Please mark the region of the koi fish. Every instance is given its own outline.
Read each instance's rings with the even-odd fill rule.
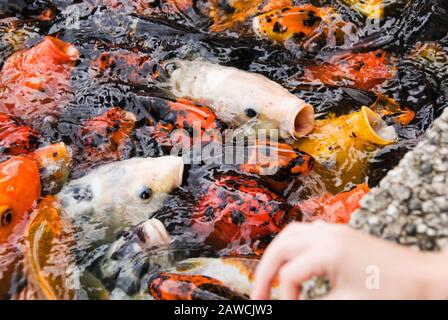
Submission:
[[[5,113],[0,113],[0,153],[8,155],[20,155],[28,153],[32,151],[38,147],[39,141],[39,136],[37,132],[29,127],[23,124],[20,120],[13,117]]]
[[[80,147],[74,149],[74,155],[75,161],[74,170],[75,176],[81,172],[82,173],[93,167],[109,162],[114,161],[123,160],[123,152],[127,144],[130,140],[130,136],[136,122],[136,118],[134,114],[123,110],[119,108],[112,108],[95,118],[89,119],[82,124],[78,134],[80,141],[76,144]]]
[[[208,11],[207,15],[212,19],[213,23],[210,28],[210,31],[215,32],[221,32],[226,30],[233,29],[244,24],[251,17],[259,13],[283,7],[292,5],[292,0],[270,0],[266,1],[258,0],[210,0],[207,5]]]
[[[20,117],[26,123],[33,122],[33,126],[39,125],[38,118],[42,119],[49,115],[53,115],[57,110],[67,103],[71,99],[70,90],[70,78],[71,72],[79,56],[78,50],[72,45],[55,38],[47,36],[44,40],[32,48],[15,53],[7,59],[0,73],[0,111]]]
[[[100,166],[81,178],[69,181],[56,196],[63,208],[63,215],[76,228],[79,237],[90,244],[96,241],[106,242],[116,238],[116,233],[126,227],[136,225],[150,218],[153,213],[162,206],[163,201],[170,192],[181,185],[183,172],[183,160],[179,157],[166,156],[158,158],[134,158]]]
[[[189,61],[175,60],[164,65],[174,65],[175,69],[171,73],[169,83],[170,90],[177,97],[189,98],[210,107],[222,121],[236,125],[241,125],[249,121],[258,120],[264,128],[279,130],[279,135],[284,138],[292,137],[297,138],[304,136],[312,130],[314,123],[314,110],[312,106],[290,93],[280,85],[261,75],[244,71],[231,67],[222,66],[201,60]],[[240,95],[235,95],[235,92],[244,92]]]
[[[150,279],[148,287],[150,295],[157,300],[173,300],[173,299],[186,300],[248,300],[251,291],[254,279],[254,273],[259,260],[256,259],[223,257],[225,258],[194,258],[181,261],[177,263],[175,267],[164,272],[154,274]],[[279,295],[278,281],[275,280],[271,291],[273,299],[278,299]]]
[[[412,110],[408,108],[403,108],[394,100],[388,97],[381,95],[380,94],[375,102],[370,108],[384,118],[391,118],[394,123],[403,125],[405,126],[410,124],[414,120],[416,113]]]
[[[42,200],[32,214],[30,221],[26,229],[25,236],[26,241],[24,259],[25,270],[27,277],[27,287],[22,291],[22,296],[27,299],[65,300],[74,298],[74,281],[72,281],[73,273],[69,270],[74,264],[74,258],[71,249],[75,244],[72,230],[62,218],[61,215],[62,208],[54,196],[48,196]]]
[[[156,300],[249,300],[249,296],[240,294],[226,286],[225,286],[223,282],[203,275],[183,275],[172,273],[161,273],[152,277],[149,284],[149,294]]]
[[[42,190],[42,195],[54,194],[58,193],[69,178],[72,159],[71,152],[68,146],[62,142],[55,144],[49,145],[38,149],[27,155],[35,161],[39,170]]]
[[[191,230],[200,237],[204,238],[203,242],[211,245],[215,248],[225,248],[231,245],[241,245],[265,238],[277,233],[287,224],[289,207],[284,200],[253,179],[231,175],[224,175],[217,178],[204,189],[201,196],[197,197],[195,208],[191,220]]]
[[[22,230],[15,230],[22,225],[26,220],[33,207],[35,206],[40,195],[40,182],[38,169],[34,161],[28,158],[21,156],[14,156],[0,164],[0,244],[7,242],[11,235],[16,234],[20,235]]]
[[[384,16],[384,12],[385,4],[384,0],[342,0],[352,8],[364,15],[368,18],[371,19],[382,19]]]
[[[149,55],[143,54],[138,52],[123,50],[117,50],[119,51],[104,52],[100,54],[98,58],[94,59],[91,64],[91,71],[96,77],[100,76],[103,77],[105,76],[109,79],[137,85],[143,85],[154,78],[157,78],[157,73],[154,73],[152,63]],[[147,77],[151,74],[150,78]]]
[[[322,219],[328,222],[335,223],[348,223],[353,212],[360,208],[360,201],[370,190],[367,184],[360,184],[350,191],[334,195],[327,193],[319,198],[311,199],[300,202],[297,206],[303,216],[302,221],[306,222],[310,222],[317,219]]]
[[[242,172],[260,175],[270,175],[275,174],[281,177],[302,176],[302,177],[308,175],[314,164],[314,159],[309,155],[296,149],[288,144],[275,142],[268,140],[262,143],[257,140],[253,146],[249,148],[249,155],[247,163],[241,164],[239,167]]]
[[[148,121],[153,138],[161,145],[170,148],[175,145],[180,144],[185,147],[192,147],[194,137],[199,137],[201,142],[207,142],[212,141],[215,133],[220,133],[225,126],[221,123],[210,109],[185,99],[179,99],[172,101],[154,98],[154,107],[150,111],[151,115]],[[176,131],[180,133],[180,130],[185,130],[186,140],[183,135],[177,137],[177,141],[173,141],[175,137],[173,135]]]
[[[327,189],[333,186],[337,189],[344,188],[347,183],[360,183],[364,178],[364,173],[369,157],[377,150],[391,144],[395,143],[398,139],[397,134],[393,126],[388,126],[379,114],[365,106],[359,111],[338,117],[330,117],[326,119],[316,121],[315,128],[311,134],[295,143],[296,148],[311,155],[316,161],[315,169],[324,177],[324,181],[328,179],[333,180],[336,174],[337,185],[333,182],[326,181]]]
[[[166,200],[164,206],[153,217],[161,221],[170,236],[174,239],[180,236],[183,240],[188,233],[188,243],[192,245],[205,245],[215,251],[230,252],[237,252],[239,247],[247,247],[249,251],[257,247],[258,242],[268,240],[290,222],[292,218],[296,213],[281,197],[269,190],[261,179],[228,172],[228,173],[214,173],[198,180],[195,185],[191,186],[192,192],[178,192]]]
[[[266,39],[281,43],[288,41],[292,41],[302,46],[307,49],[312,50],[312,46],[322,42],[326,43],[330,47],[340,46],[352,42],[357,39],[356,30],[355,26],[345,21],[337,14],[335,10],[329,7],[316,7],[312,5],[306,5],[295,7],[287,6],[273,10],[267,12],[254,18],[252,24],[252,29],[259,38]]]
[[[385,81],[393,77],[396,73],[397,69],[392,63],[390,57],[385,51],[379,50],[365,53],[354,53],[332,56],[327,63],[305,66],[304,81],[313,81],[318,80],[325,84],[339,86],[345,86],[349,85],[362,90],[371,90]]]

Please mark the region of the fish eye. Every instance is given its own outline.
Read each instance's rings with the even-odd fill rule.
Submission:
[[[244,111],[245,115],[250,118],[252,118],[256,116],[257,114],[257,112],[252,108],[246,108]]]
[[[143,200],[147,200],[151,198],[152,194],[152,190],[148,187],[145,186],[141,191],[139,195],[139,197]]]
[[[178,65],[174,62],[170,62],[168,63],[164,66],[164,70],[169,74],[167,75],[171,75],[177,68],[178,70]]]
[[[12,221],[12,210],[10,209],[8,209],[2,213],[1,216],[0,221],[0,225],[4,227],[5,226],[9,225]]]

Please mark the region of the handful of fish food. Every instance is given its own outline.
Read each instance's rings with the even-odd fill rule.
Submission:
[[[248,300],[257,264],[272,240],[290,223],[307,223],[317,220],[346,224],[360,205],[360,201],[418,140],[448,103],[448,35],[438,9],[447,7],[442,1],[370,0],[299,1],[281,0],[173,0],[151,1],[91,0],[87,1],[23,2],[0,13],[0,241],[0,299],[63,299]],[[276,299],[281,288],[275,279],[271,295]]]

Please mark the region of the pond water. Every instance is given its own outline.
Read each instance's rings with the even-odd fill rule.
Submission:
[[[71,149],[70,181],[83,177],[94,169],[106,164],[138,157],[158,157],[171,154],[154,133],[155,125],[167,122],[163,111],[177,98],[161,85],[172,73],[164,63],[173,59],[192,60],[200,58],[219,65],[228,66],[264,75],[314,107],[317,121],[339,118],[360,111],[362,106],[370,107],[382,115],[387,124],[393,126],[399,138],[394,143],[376,147],[353,145],[342,153],[324,161],[312,154],[316,144],[324,148],[337,145],[333,134],[341,128],[339,123],[322,128],[323,134],[310,143],[288,138],[280,142],[311,154],[316,160],[310,174],[292,177],[287,174],[264,175],[246,171],[240,166],[200,163],[186,165],[183,171],[183,182],[167,199],[156,215],[174,240],[168,249],[154,251],[139,245],[134,221],[127,221],[112,231],[111,238],[122,240],[111,247],[107,227],[93,220],[77,221],[68,227],[70,236],[58,236],[39,246],[47,266],[31,266],[34,260],[26,257],[30,239],[40,242],[39,235],[25,232],[0,245],[0,298],[105,298],[144,297],[148,279],[160,268],[182,259],[194,257],[246,256],[257,257],[294,210],[298,220],[310,220],[303,202],[329,193],[335,195],[366,183],[372,188],[398,163],[405,153],[414,147],[420,137],[445,107],[448,81],[448,6],[445,0],[384,0],[380,19],[371,19],[355,5],[358,1],[329,0],[325,1],[272,1],[280,8],[313,5],[332,9],[333,19],[340,24],[328,22],[329,29],[320,30],[320,37],[306,41],[297,38],[298,31],[284,42],[258,35],[252,21],[269,10],[264,7],[270,1],[206,0],[189,1],[159,0],[14,1],[0,0],[0,69],[3,74],[11,57],[41,43],[46,35],[55,37],[75,47],[79,53],[62,85],[58,80],[60,69],[48,82],[56,81],[56,89],[24,102],[18,98],[12,108],[1,96],[20,96],[22,91],[3,82],[0,86],[0,111],[9,113],[21,103],[30,108],[37,105],[37,111],[14,114],[39,134],[38,143],[40,147],[62,142]],[[221,212],[226,205],[243,215],[244,223],[216,222],[220,236],[191,222],[199,207],[208,206]],[[113,108],[133,114],[128,120],[133,123],[117,143],[106,128],[96,131],[99,125],[91,120]],[[247,240],[251,221],[245,210],[252,210],[279,220],[276,228],[265,231],[266,236],[257,238],[256,248]],[[110,188],[121,190],[132,188],[132,179],[126,181],[118,174]],[[216,119],[216,127],[243,130],[254,125],[252,121],[240,127]],[[244,240],[227,247],[225,233],[234,234],[245,233]],[[213,241],[197,235],[202,232],[215,234]],[[234,95],[249,95],[247,88],[242,87]],[[58,192],[45,190],[40,197]],[[285,38],[289,30],[275,33]],[[122,126],[124,122],[116,121],[111,125]],[[60,284],[71,277],[70,285]],[[56,265],[66,263],[62,271]],[[128,212],[132,207],[119,209]]]

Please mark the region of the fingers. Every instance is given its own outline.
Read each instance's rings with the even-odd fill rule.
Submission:
[[[265,252],[259,264],[255,273],[255,280],[252,294],[252,298],[261,300],[269,299],[271,284],[282,264],[300,253],[306,245],[301,242],[299,235],[302,229],[301,226],[297,224],[293,224],[292,226],[285,229],[269,246]]]
[[[325,263],[322,255],[319,255],[313,252],[307,252],[284,265],[279,272],[280,282],[280,298],[283,300],[294,300],[299,298],[302,283],[307,280],[311,279],[313,276],[322,275],[325,273]]]

